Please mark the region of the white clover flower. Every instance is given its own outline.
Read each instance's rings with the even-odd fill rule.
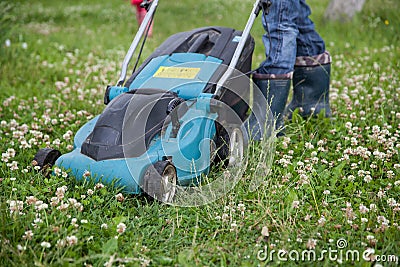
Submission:
[[[351,140],[351,145],[355,146],[358,145],[358,140],[354,137],[352,137]]]
[[[61,186],[63,187],[59,187],[56,189],[56,193],[55,193],[56,195],[60,200],[64,198],[64,195],[67,190],[67,187],[65,186]]]
[[[59,139],[56,139],[51,143],[56,146],[60,146],[61,142]]]
[[[58,200],[60,199],[56,197],[52,197],[50,200],[50,204],[53,208],[54,207],[58,205],[60,200]]]
[[[69,141],[73,135],[73,132],[69,130],[70,131],[68,131],[63,135],[63,139]]]
[[[27,49],[28,47],[27,43],[25,42],[23,42],[21,46],[22,46],[23,49]]]
[[[67,203],[61,203],[59,207],[57,207],[58,210],[63,211],[68,209],[69,208],[69,204]]]
[[[38,202],[35,203],[35,209],[39,211],[44,210],[48,208],[48,204],[44,203],[40,203],[42,201],[38,201]],[[39,205],[38,203],[39,202]]]
[[[297,166],[302,167],[304,166],[304,163],[300,161],[298,163],[297,161]]]
[[[45,241],[41,243],[41,246],[44,248],[50,248],[51,246],[52,245],[48,242],[45,242]]]
[[[377,207],[376,204],[370,204],[370,209],[372,212],[376,212],[377,211]]]
[[[378,216],[377,218],[377,222],[383,224],[388,224],[389,223],[389,219],[388,221],[384,216]]]
[[[62,248],[66,246],[66,242],[63,238],[62,240],[57,240],[56,245],[58,248]]]
[[[74,204],[74,208],[80,212],[82,212],[84,208],[82,204],[79,202],[78,202]]]
[[[364,178],[364,180],[367,184],[368,183],[372,181],[372,177],[370,175],[366,175]]]
[[[26,199],[26,204],[29,205],[36,203],[38,201],[36,197],[32,196],[27,196]]]
[[[37,217],[38,218],[35,218],[33,222],[34,222],[35,226],[36,225],[40,223],[43,223],[43,220],[41,218]]]
[[[121,234],[125,232],[126,228],[126,225],[124,223],[120,223],[117,225],[117,229],[116,231]]]
[[[78,242],[78,238],[75,236],[68,236],[66,237],[66,241],[68,245],[68,246],[72,246],[77,244]]]
[[[10,47],[11,45],[11,41],[8,39],[5,40],[5,45],[6,47]]]
[[[98,183],[95,185],[95,189],[101,189],[105,187],[102,183]]]
[[[104,224],[101,224],[101,229],[108,229],[108,225],[106,223],[102,223]]]
[[[13,214],[14,212],[18,212],[20,213],[23,209],[23,205],[24,205],[23,201],[18,201],[20,200],[14,201],[16,200],[13,200],[9,201],[9,206],[10,214]]]
[[[307,241],[306,248],[310,250],[314,250],[316,248],[317,240],[313,239],[310,239]]]
[[[362,204],[361,203],[359,207],[360,213],[364,214],[370,211],[369,210],[366,206],[365,206]]]
[[[19,244],[18,243],[17,248],[19,251],[25,251],[26,250],[26,246],[22,246]]]
[[[238,210],[242,212],[243,213],[246,209],[245,205],[243,203],[239,203],[238,206]]]
[[[24,235],[21,237],[26,240],[31,240],[34,235],[34,233],[30,230],[26,231],[25,231]]]
[[[352,123],[351,122],[347,122],[346,121],[345,126],[347,129],[351,129],[352,127]]]
[[[356,178],[352,175],[349,175],[347,178],[348,181],[353,182],[355,179]]]
[[[122,202],[126,199],[125,198],[122,194],[123,193],[117,193],[119,194],[115,195],[116,200],[119,202]]]
[[[11,163],[7,163],[7,165],[10,169],[12,171],[17,170],[19,169],[18,164],[18,162],[16,161],[12,161]]]
[[[20,142],[20,146],[18,146],[22,149],[32,148],[31,147],[30,143],[29,145],[28,142],[26,140],[21,140]]]
[[[393,198],[389,198],[387,201],[387,202],[390,207],[394,207],[397,206],[397,201]]]
[[[62,170],[60,168],[56,167],[55,167],[53,171],[55,172],[53,173],[57,176],[60,176],[62,172]]]
[[[300,201],[295,200],[295,201],[292,202],[292,208],[297,209],[298,209],[300,205]]]
[[[322,214],[320,219],[318,219],[318,223],[320,226],[324,226],[326,222],[326,220],[324,216]]]
[[[238,226],[236,222],[237,221],[235,221],[231,223],[231,226],[230,231],[232,232],[236,230]]]
[[[375,238],[373,235],[367,235],[366,239],[367,237],[367,240],[371,240]]]
[[[383,198],[385,196],[385,192],[381,187],[378,193],[377,194],[378,199],[379,198]]]
[[[310,150],[313,149],[314,149],[314,144],[313,146],[310,142],[306,142],[305,144],[305,148]]]

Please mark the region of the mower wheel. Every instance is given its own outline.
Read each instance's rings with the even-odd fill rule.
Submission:
[[[41,171],[45,172],[53,166],[58,158],[61,156],[61,152],[55,149],[48,148],[44,148],[39,150],[34,157],[32,164],[34,166],[39,166]]]
[[[165,203],[171,203],[174,197],[176,192],[177,180],[177,174],[176,169],[172,163],[168,161],[159,161],[154,164],[149,166],[144,176],[143,181],[143,187],[142,187],[146,194],[152,198]]]
[[[217,151],[216,156],[213,162],[217,164],[222,161],[225,167],[231,166],[235,166],[241,162],[244,156],[245,149],[247,145],[243,132],[240,126],[235,126],[230,127],[226,129],[222,128],[219,135],[216,136],[215,143],[217,147]]]

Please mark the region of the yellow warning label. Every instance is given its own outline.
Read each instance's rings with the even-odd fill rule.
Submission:
[[[200,68],[177,67],[169,67],[161,66],[152,77],[163,78],[186,79],[194,79],[200,71]]]

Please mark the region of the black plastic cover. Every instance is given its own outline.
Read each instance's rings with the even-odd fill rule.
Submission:
[[[167,116],[167,112],[168,104],[177,98],[176,94],[157,89],[139,89],[132,92],[122,94],[111,101],[100,116],[92,132],[81,146],[81,153],[90,157],[97,161],[109,159],[134,157],[138,157],[144,154],[147,150],[153,137],[160,132]]]

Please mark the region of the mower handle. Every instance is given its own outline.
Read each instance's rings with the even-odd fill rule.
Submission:
[[[256,0],[254,4],[253,8],[239,42],[237,46],[231,61],[227,69],[227,70],[217,83],[216,89],[214,95],[220,97],[222,93],[221,90],[224,84],[228,81],[230,77],[233,73],[236,68],[236,66],[242,53],[248,38],[250,34],[250,31],[253,25],[255,20],[258,16],[261,9],[267,16],[271,1],[269,0]]]
[[[261,10],[267,14],[268,14],[268,9],[271,4],[271,0],[257,0],[254,4],[252,12],[248,20],[245,28],[243,32],[230,64],[227,70],[218,82],[216,90],[214,95],[220,96],[222,87],[226,82],[232,74],[237,64],[245,45],[251,29],[253,25],[256,18]],[[121,86],[124,84],[126,76],[129,63],[140,41],[146,30],[147,26],[151,20],[155,12],[158,5],[159,0],[144,0],[141,5],[147,6],[147,13],[138,30],[125,57],[123,62],[120,76],[116,86]]]
[[[146,30],[147,26],[151,20],[155,12],[158,5],[158,0],[148,1],[149,0],[144,0],[141,5],[145,5],[147,12],[136,34],[126,55],[122,64],[122,67],[119,79],[117,83],[117,86],[121,86],[124,84],[126,76],[129,63],[140,41]]]

